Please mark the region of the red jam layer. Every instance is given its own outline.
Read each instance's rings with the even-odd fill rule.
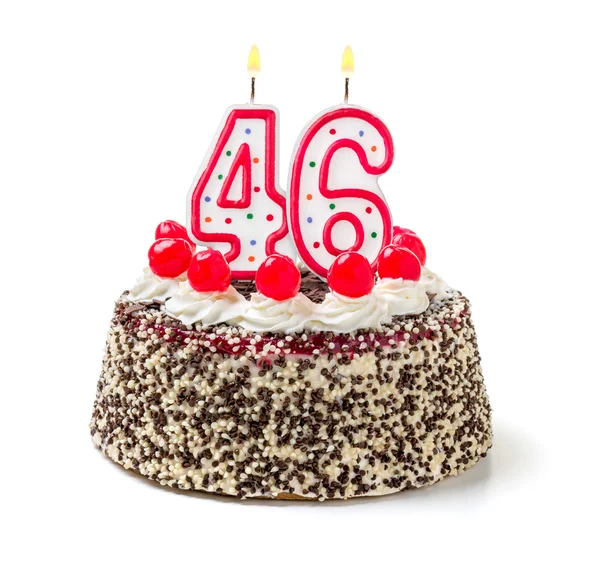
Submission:
[[[218,354],[241,355],[249,350],[256,354],[274,353],[278,347],[283,355],[306,355],[334,353],[347,353],[351,359],[354,352],[363,353],[387,346],[398,346],[401,341],[411,344],[440,335],[439,331],[447,326],[456,330],[471,312],[467,303],[460,314],[448,320],[436,318],[437,327],[434,331],[425,323],[418,323],[418,317],[413,317],[415,324],[412,331],[408,332],[403,328],[388,336],[387,333],[395,327],[393,323],[387,331],[359,331],[354,335],[329,332],[307,332],[290,334],[262,332],[240,338],[230,333],[232,327],[228,327],[227,334],[217,334],[216,330],[223,327],[213,327],[208,330],[185,330],[173,325],[156,324],[147,320],[143,323],[141,317],[131,316],[123,323],[127,330],[133,334],[151,329],[155,334],[168,343],[187,344],[186,340],[195,340],[208,349],[214,348]],[[273,347],[265,351],[267,344]]]

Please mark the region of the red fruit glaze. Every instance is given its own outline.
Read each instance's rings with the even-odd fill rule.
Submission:
[[[345,252],[338,256],[330,267],[328,274],[328,284],[333,291],[339,294],[354,298],[360,297],[370,293],[374,285],[374,276],[373,271],[367,259],[362,255],[356,252]]]
[[[152,327],[159,337],[167,343],[174,344],[173,349],[179,348],[182,344],[187,345],[185,340],[190,338],[215,347],[219,353],[227,355],[241,355],[250,350],[254,353],[262,353],[265,347],[281,340],[271,335],[264,335],[260,340],[256,340],[254,335],[244,337],[240,336],[240,342],[232,346],[231,339],[224,334],[216,335],[212,329],[196,331],[187,329],[180,329],[173,325],[150,323],[142,324],[140,319],[130,318],[124,321],[124,327],[134,334]],[[348,334],[331,335],[331,332],[308,333],[305,340],[299,336],[294,336],[291,341],[283,340],[284,348],[291,349],[291,355],[312,356],[316,350],[322,352],[326,345],[331,353],[342,352],[352,360],[357,351],[361,356],[365,351],[365,343],[371,352],[381,346],[388,347],[392,338],[396,341],[395,346],[406,341],[406,331],[401,330],[390,337],[388,333],[373,332],[372,336],[365,336],[364,340]],[[458,316],[445,315],[446,319],[439,320],[439,324],[455,330],[463,327],[464,319],[470,315],[470,310],[464,309]],[[407,332],[411,340],[436,339],[440,333],[426,326],[415,331]],[[271,349],[266,352],[270,358],[265,358],[268,363],[275,355]]]
[[[155,239],[166,238],[178,238],[186,240],[190,245],[194,252],[196,244],[190,239],[185,227],[175,221],[167,220],[160,223],[155,230]]]
[[[410,234],[415,235],[416,233],[409,229],[398,226],[393,226],[393,237],[396,237],[397,235],[404,234]]]
[[[148,251],[149,265],[153,273],[164,278],[174,278],[181,275],[188,269],[192,255],[192,251],[189,243],[182,239],[176,238],[162,238],[154,242]]]
[[[193,289],[200,292],[214,292],[227,290],[231,282],[231,270],[222,253],[208,247],[206,250],[196,253],[192,259],[188,271],[188,280]]]
[[[278,254],[272,254],[258,267],[255,280],[258,292],[267,297],[280,301],[294,297],[299,292],[301,283],[301,274],[293,260],[286,256]]]
[[[410,250],[393,245],[387,245],[381,252],[378,258],[378,273],[381,278],[391,278],[396,279],[401,278],[407,280],[419,281],[421,274],[421,265],[416,255]]]
[[[400,234],[393,237],[392,244],[397,246],[408,249],[416,255],[422,266],[425,266],[426,260],[426,250],[422,242],[416,234]]]

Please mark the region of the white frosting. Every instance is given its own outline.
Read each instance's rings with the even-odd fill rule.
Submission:
[[[206,326],[224,323],[238,326],[248,331],[292,333],[302,331],[332,331],[338,333],[346,333],[362,328],[377,329],[390,322],[393,316],[420,314],[428,308],[431,295],[434,300],[448,297],[451,290],[445,282],[427,269],[423,269],[422,277],[418,282],[399,279],[382,279],[377,282],[370,294],[357,298],[351,298],[330,291],[321,304],[314,303],[303,294],[299,294],[289,300],[277,301],[255,292],[248,301],[231,286],[224,292],[201,293],[193,290],[187,281],[167,279],[162,279],[147,271],[128,295],[129,301],[156,300],[165,301],[166,313],[187,325],[199,323]]]
[[[429,307],[429,298],[426,285],[420,281],[418,282],[399,279],[381,279],[375,286],[373,290],[372,295],[386,305],[386,316],[417,314],[424,312]]]
[[[229,322],[236,318],[242,313],[247,302],[231,285],[225,292],[197,292],[190,286],[188,282],[184,282],[177,293],[170,298],[165,304],[166,314],[176,318],[186,325],[191,325],[198,322],[204,325],[212,325],[224,322]]]
[[[392,316],[388,314],[388,306],[384,299],[372,293],[358,298],[352,298],[338,294],[334,292],[329,292],[322,303],[316,306],[313,318],[307,325],[306,329],[321,331],[331,331],[339,333],[349,332],[361,328],[378,328]]]
[[[290,333],[302,330],[304,326],[314,314],[317,306],[303,294],[298,294],[289,300],[277,301],[266,297],[259,293],[254,293],[244,309],[242,315],[231,321],[247,330],[259,332],[270,331],[277,331]]]
[[[426,268],[423,268],[421,278],[419,283],[423,285],[427,293],[431,295],[434,295],[435,299],[440,300],[448,298],[452,290],[449,285],[436,274]]]
[[[184,277],[173,279],[162,278],[154,274],[149,268],[145,268],[143,275],[138,278],[134,287],[129,292],[127,299],[133,302],[158,300],[162,302],[169,298],[179,291],[181,281]]]

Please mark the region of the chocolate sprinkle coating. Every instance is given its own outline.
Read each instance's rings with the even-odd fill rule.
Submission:
[[[111,323],[91,424],[93,442],[114,461],[164,485],[240,497],[336,499],[385,494],[432,484],[447,476],[461,473],[485,456],[491,445],[491,412],[482,377],[479,353],[468,300],[456,291],[448,299],[434,300],[426,312],[417,316],[396,317],[384,330],[361,330],[351,333],[254,334],[233,326],[187,327],[165,314],[161,303],[133,304],[120,297]],[[303,285],[317,297],[326,289],[319,284]]]

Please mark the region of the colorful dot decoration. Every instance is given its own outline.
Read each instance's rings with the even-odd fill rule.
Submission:
[[[271,222],[275,219],[273,214],[266,214],[266,221]],[[309,168],[316,168],[317,162],[313,160],[308,162]],[[321,245],[320,241],[315,241],[312,245],[314,249],[319,249]],[[232,218],[228,217],[224,219],[225,224],[229,225],[233,223]],[[310,193],[306,194],[306,201],[313,201],[313,194]],[[246,260],[252,263],[256,260],[255,256],[249,255]],[[211,196],[205,196],[203,200],[207,203],[213,202]],[[337,129],[331,128],[328,133],[333,136],[337,134]],[[365,208],[366,214],[370,214],[374,211],[371,206]],[[336,203],[330,203],[328,206],[331,211],[336,209]],[[314,219],[310,215],[306,219],[307,224],[312,224]],[[260,157],[253,157],[252,162],[257,165],[260,161]],[[252,213],[247,213],[245,217],[249,220],[253,220],[254,216]],[[261,191],[261,187],[255,185],[252,190],[257,193]],[[211,223],[213,220],[209,215],[203,219],[207,223]],[[371,238],[376,239],[379,234],[374,231],[370,233]],[[257,245],[257,240],[253,239],[248,242],[253,247]],[[377,146],[373,144],[370,148],[371,152],[377,152]],[[228,157],[232,157],[232,150],[227,150],[224,154]],[[363,138],[366,134],[362,129],[358,133],[359,137]],[[224,174],[217,174],[218,181],[224,180]],[[245,134],[250,135],[253,131],[249,128],[245,128]]]

